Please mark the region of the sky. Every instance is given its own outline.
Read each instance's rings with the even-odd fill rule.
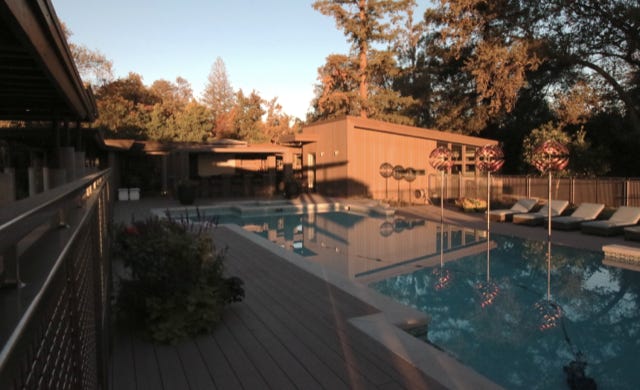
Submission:
[[[312,9],[312,0],[70,0],[51,0],[58,17],[72,33],[70,41],[101,53],[112,62],[115,78],[126,77],[129,72],[139,73],[148,87],[158,78],[174,82],[178,76],[190,82],[195,98],[200,98],[207,83],[207,78],[217,57],[224,61],[229,80],[235,91],[242,89],[246,95],[254,90],[265,100],[277,98],[285,113],[305,119],[317,82],[317,69],[324,64],[327,56],[334,53],[347,54],[350,47],[342,31],[338,30],[333,19]],[[421,17],[426,8],[427,0],[419,0],[415,15]]]

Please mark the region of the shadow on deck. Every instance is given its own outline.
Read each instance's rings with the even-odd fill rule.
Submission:
[[[443,386],[357,329],[347,321],[351,318],[376,313],[377,310],[319,278],[286,261],[226,228],[220,227],[213,232],[218,247],[227,246],[226,268],[229,274],[239,276],[245,281],[246,296],[244,302],[232,304],[225,313],[223,322],[213,333],[173,346],[154,345],[127,334],[116,334],[112,356],[111,389],[373,389],[439,389]]]

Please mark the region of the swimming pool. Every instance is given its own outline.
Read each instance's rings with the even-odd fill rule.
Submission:
[[[550,267],[547,269],[547,243],[491,234],[491,251],[463,256],[455,260],[372,282],[370,287],[402,303],[429,314],[432,319],[425,334],[415,336],[445,351],[507,389],[567,389],[565,367],[580,351],[587,363],[586,374],[596,381],[599,389],[637,389],[640,385],[640,366],[637,359],[640,354],[640,272],[603,264],[602,254],[565,247],[552,246]],[[540,304],[550,310],[541,313]]]
[[[586,374],[596,380],[600,389],[636,389],[640,383],[636,357],[640,351],[640,273],[602,264],[602,254],[563,247],[553,247],[549,286],[547,280],[546,243],[492,234],[488,243],[485,231],[400,216],[378,216],[362,211],[345,211],[341,206],[291,214],[285,206],[242,213],[224,208],[202,211],[209,216],[215,215],[218,223],[235,223],[283,248],[297,253],[309,261],[319,264],[360,284],[364,284],[404,305],[418,309],[432,317],[426,334],[417,336],[506,388],[566,389],[564,368],[580,350],[587,360]],[[555,321],[541,318],[544,314],[553,315],[555,305],[547,305],[547,287],[552,301],[562,308],[563,316]],[[536,305],[541,303],[549,310],[542,313]],[[487,268],[491,276],[487,284]]]
[[[228,208],[203,208],[197,211],[190,210],[188,216],[194,218],[198,212],[202,218],[213,221],[217,224],[233,223],[307,259],[350,279],[365,283],[407,270],[429,266],[439,261],[439,242],[435,239],[441,225],[423,219],[397,216],[382,216],[368,210],[337,207],[322,207],[321,211],[309,210],[293,210],[277,207],[260,211],[256,209],[248,213]],[[485,231],[455,226],[447,226],[447,258],[453,250],[473,254],[484,249]],[[185,211],[175,210],[172,215],[178,218]]]

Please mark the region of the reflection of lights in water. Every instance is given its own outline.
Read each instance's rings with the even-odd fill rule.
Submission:
[[[476,284],[476,287],[480,295],[481,299],[480,304],[482,308],[484,308],[494,303],[494,301],[497,296],[499,292],[499,286],[495,282],[491,280],[486,280],[488,281],[483,281]]]
[[[442,290],[448,287],[450,283],[451,279],[451,274],[449,270],[442,267],[434,268],[432,272],[436,279],[436,283],[434,287],[436,291]]]
[[[379,229],[380,231],[380,235],[384,237],[386,237],[390,236],[393,232],[394,229],[393,224],[387,221],[386,221],[381,224]]]
[[[556,327],[563,314],[561,307],[556,303],[550,300],[546,299],[542,299],[534,304],[534,308],[537,310],[539,317],[539,329],[542,331],[550,329]]]
[[[292,245],[294,249],[302,249],[303,247],[303,243],[301,241],[297,241],[292,244],[294,245]]]

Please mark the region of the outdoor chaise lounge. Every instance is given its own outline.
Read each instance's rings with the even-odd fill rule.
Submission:
[[[538,202],[534,199],[520,199],[509,209],[501,209],[491,210],[489,213],[490,220],[496,221],[500,222],[511,221],[514,214],[525,213],[529,213]]]
[[[605,207],[605,205],[600,203],[581,203],[576,210],[574,210],[572,214],[567,216],[560,216],[552,219],[552,228],[559,230],[579,230],[581,223],[595,220]]]
[[[539,211],[530,213],[521,213],[513,215],[512,219],[513,223],[518,224],[529,225],[533,226],[542,224],[548,216],[549,209],[548,205],[545,204]],[[565,200],[551,200],[551,211],[552,217],[561,215],[568,206],[569,202]]]
[[[640,226],[632,226],[630,227],[625,227],[624,230],[624,237],[627,241],[628,240],[640,241]]]
[[[620,206],[608,220],[601,220],[581,223],[581,229],[582,233],[609,236],[622,234],[625,227],[636,225],[640,220],[640,207],[636,207]]]

